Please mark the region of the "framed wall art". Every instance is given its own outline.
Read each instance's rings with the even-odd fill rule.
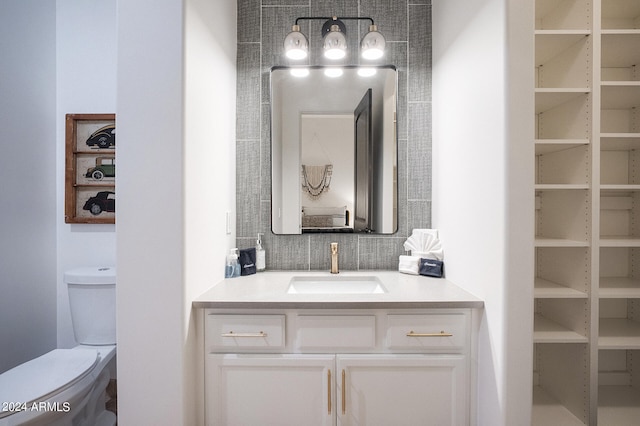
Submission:
[[[65,223],[115,223],[115,212],[116,144],[115,114],[66,114],[66,150],[65,189]]]

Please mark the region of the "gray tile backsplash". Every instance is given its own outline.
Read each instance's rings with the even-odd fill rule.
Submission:
[[[237,244],[239,248],[254,247],[257,232],[264,233],[263,244],[267,252],[267,268],[274,270],[329,270],[329,242],[339,242],[340,270],[397,269],[398,255],[405,254],[402,245],[413,228],[429,228],[431,224],[431,0],[238,0],[238,63],[236,145]],[[288,60],[283,56],[282,41],[298,16],[371,16],[387,40],[386,62],[398,68],[398,231],[391,235],[331,234],[275,235],[271,232],[271,164],[269,71],[273,65],[288,65]],[[319,63],[317,52],[321,38],[309,33],[310,23],[303,30],[310,38],[312,64]],[[350,50],[355,51],[361,37],[367,29],[366,22],[359,25],[360,37],[348,36]],[[349,63],[358,63],[358,58],[351,58]]]

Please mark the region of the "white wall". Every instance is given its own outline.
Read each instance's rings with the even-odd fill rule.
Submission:
[[[161,3],[150,0],[129,0],[118,4],[118,67],[117,71],[118,157],[118,195],[117,252],[118,274],[118,424],[188,425],[198,422],[196,395],[203,390],[196,387],[197,331],[192,317],[191,300],[223,276],[224,254],[236,237],[225,232],[225,211],[235,216],[234,166],[236,5],[234,1],[169,0]]]
[[[115,113],[116,104],[116,0],[87,1],[83,0],[56,0],[56,52],[57,66],[56,145],[57,149],[56,160],[56,185],[57,265],[57,331],[58,347],[66,348],[75,346],[68,301],[67,287],[63,280],[63,271],[80,266],[103,265],[115,265],[116,248],[115,225],[95,224],[68,224],[64,223],[65,169],[65,113]]]
[[[353,178],[354,163],[353,136],[353,114],[344,115],[326,114],[302,114],[300,120],[301,144],[301,165],[318,166],[329,164],[334,165],[329,190],[316,199],[312,199],[306,190],[300,186],[300,206],[319,207],[337,207],[346,206],[347,210],[353,213],[353,208],[355,189]]]
[[[446,277],[486,301],[479,341],[478,425],[529,425],[531,411],[532,373],[533,261],[533,98],[531,89],[533,80],[533,3],[514,0],[433,0],[433,227],[439,228],[445,249]]]
[[[0,176],[3,183],[0,194],[3,201],[1,214],[3,241],[1,245],[2,301],[8,305],[0,307],[4,323],[21,324],[18,328],[2,330],[0,338],[5,343],[0,360],[0,371],[57,347],[71,347],[75,345],[69,311],[67,290],[62,278],[64,270],[78,266],[115,263],[115,227],[111,225],[70,225],[64,223],[65,113],[115,112],[115,34],[115,0],[87,2],[82,0],[59,0],[55,2],[34,0],[1,2],[0,22],[2,46],[0,120],[3,131]]]
[[[185,359],[183,379],[185,383],[185,424],[204,424],[204,418],[198,418],[196,423],[191,416],[203,414],[202,401],[204,394],[202,371],[198,369],[195,360],[202,356],[203,349],[197,347],[198,329],[191,306],[193,300],[224,277],[224,260],[229,249],[235,247],[236,233],[232,221],[229,235],[226,229],[226,212],[230,213],[230,218],[236,218],[235,180],[236,78],[236,0],[187,0],[186,5],[185,59],[185,165],[184,176],[185,198],[184,204],[185,216],[185,284],[183,306],[183,326],[185,334]]]
[[[56,155],[56,115],[55,46],[56,40],[55,3],[36,0],[5,0],[0,3],[0,183],[0,325],[0,373],[12,367],[42,354],[56,347]]]

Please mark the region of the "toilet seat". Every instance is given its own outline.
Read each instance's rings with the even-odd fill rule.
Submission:
[[[34,402],[43,401],[75,384],[89,374],[95,367],[99,360],[98,352],[94,349],[86,349],[81,350],[75,349],[56,349],[28,362],[22,364],[0,375],[0,401],[10,401],[14,403],[24,403],[28,406]],[[0,418],[4,417],[13,413],[0,411]]]

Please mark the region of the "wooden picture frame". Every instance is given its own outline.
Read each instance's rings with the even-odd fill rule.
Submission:
[[[100,223],[111,224],[115,223],[115,160],[116,156],[115,133],[115,114],[66,114],[65,171],[65,223]]]

